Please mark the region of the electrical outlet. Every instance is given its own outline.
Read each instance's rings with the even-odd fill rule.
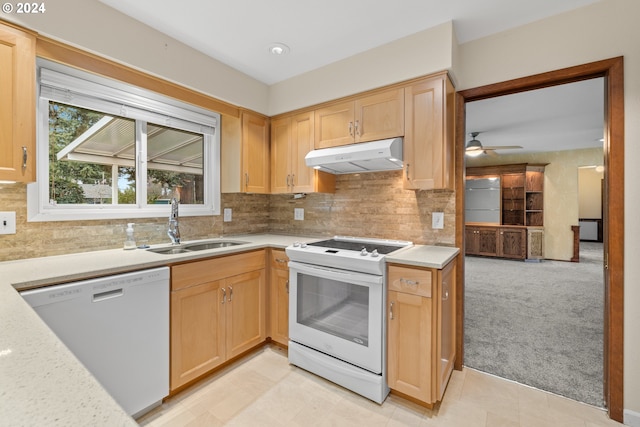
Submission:
[[[443,229],[444,227],[444,213],[442,212],[432,212],[432,228],[435,229]]]
[[[16,234],[16,211],[10,212],[0,212],[0,234]]]
[[[232,220],[232,209],[230,208],[224,208],[223,213],[223,222],[231,222]]]
[[[294,220],[304,220],[304,209],[302,208],[294,208]]]

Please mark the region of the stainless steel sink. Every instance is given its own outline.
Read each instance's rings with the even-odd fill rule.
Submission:
[[[188,244],[185,247],[190,251],[198,251],[203,250],[220,248],[234,246],[244,244],[249,242],[229,241],[218,241],[214,242],[207,242]]]
[[[235,246],[249,243],[243,241],[221,240],[214,241],[208,241],[189,243],[173,246],[157,248],[151,248],[146,250],[155,253],[169,255],[174,254],[178,254],[213,249]]]
[[[191,252],[191,251],[183,247],[165,247],[161,248],[153,248],[147,249],[147,251],[155,253],[171,255],[169,254],[177,254]]]

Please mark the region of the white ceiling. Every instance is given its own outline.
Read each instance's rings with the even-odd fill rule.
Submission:
[[[267,84],[275,83],[449,21],[453,21],[458,40],[462,43],[541,19],[592,3],[599,0],[430,0],[326,0],[320,1],[286,0],[99,0],[103,3],[234,68]],[[270,55],[267,48],[274,42],[284,43],[291,48],[289,54],[278,56]]]
[[[604,121],[604,78],[598,78],[589,80],[477,101],[466,103],[466,142],[470,140],[469,132],[482,132],[476,137],[485,146],[521,145],[523,150],[497,150],[498,154],[511,154],[570,150],[584,148],[603,147]]]

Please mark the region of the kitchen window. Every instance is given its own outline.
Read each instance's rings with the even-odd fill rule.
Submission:
[[[181,216],[220,215],[219,152],[219,114],[183,103],[144,89],[44,60],[38,60],[37,163],[38,182],[28,185],[28,221],[45,221],[152,217],[168,215],[168,204],[175,196],[180,202]]]

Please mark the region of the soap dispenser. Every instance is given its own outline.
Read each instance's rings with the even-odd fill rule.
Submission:
[[[128,226],[126,230],[126,238],[124,244],[124,248],[125,250],[136,249],[136,244],[134,236],[134,228],[133,230],[134,223],[128,223]]]

